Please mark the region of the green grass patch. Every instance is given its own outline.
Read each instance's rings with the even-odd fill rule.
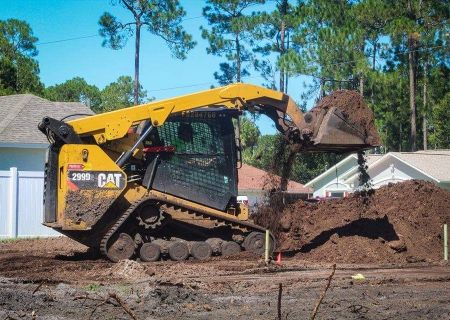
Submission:
[[[98,292],[102,287],[102,285],[98,284],[89,284],[86,288],[87,291],[94,292]]]

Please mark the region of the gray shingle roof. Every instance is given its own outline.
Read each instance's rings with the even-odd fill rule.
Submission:
[[[450,181],[450,150],[428,150],[426,151],[422,151],[407,153],[409,152],[392,152],[391,154],[399,158],[410,165],[418,169],[428,175],[442,182],[445,181],[447,182]]]
[[[74,102],[52,102],[42,98],[29,94],[17,94],[19,95],[0,96],[0,143],[20,143],[35,144],[48,143],[46,137],[37,128],[37,126],[44,116],[49,116],[56,119],[60,119],[72,114],[94,114],[85,104]]]

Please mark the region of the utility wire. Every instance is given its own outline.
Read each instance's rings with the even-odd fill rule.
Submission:
[[[212,82],[204,82],[202,83],[198,83],[194,84],[186,85],[171,87],[154,89],[146,90],[148,92],[154,92],[167,91],[179,89],[194,87],[205,85],[207,85],[211,86],[215,84]],[[248,79],[259,78],[263,78],[264,80],[264,77],[260,76],[249,76],[244,78]]]
[[[101,36],[98,34],[93,34],[91,35],[90,35],[75,37],[57,40],[53,41],[41,42],[36,43],[37,47],[39,45],[44,45],[58,43],[83,39],[97,37]],[[193,16],[195,17],[191,17],[183,19],[180,21],[184,21],[202,18],[204,16]]]
[[[52,41],[44,42],[40,42],[36,43],[37,47],[39,45],[44,45],[57,43],[70,41],[89,38],[96,37],[100,36],[98,35],[100,34],[93,34],[95,35],[91,35],[76,37],[63,39]]]

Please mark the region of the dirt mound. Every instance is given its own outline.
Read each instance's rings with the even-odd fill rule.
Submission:
[[[317,105],[314,106],[311,112],[318,114],[323,109],[328,109],[333,107],[337,107],[341,111],[350,119],[350,122],[355,124],[360,127],[361,130],[364,130],[364,134],[368,137],[372,137],[371,144],[376,145],[380,144],[379,136],[376,130],[373,113],[363,100],[361,96],[357,91],[343,90],[337,90],[320,100]]]
[[[141,278],[146,276],[145,272],[146,270],[147,269],[143,265],[136,261],[132,260],[122,260],[117,263],[111,268],[110,274],[116,276],[126,279],[141,279]]]
[[[347,198],[310,203],[300,201],[288,206],[281,212],[277,213],[269,208],[262,208],[255,220],[260,224],[270,228],[277,237],[279,250],[298,252],[298,257],[311,261],[338,262],[405,262],[442,259],[442,224],[446,221],[450,221],[450,192],[442,189],[429,182],[411,180],[406,182],[388,185],[377,190],[367,199],[356,193]]]

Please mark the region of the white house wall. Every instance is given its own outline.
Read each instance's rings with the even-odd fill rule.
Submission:
[[[389,183],[394,183],[414,179],[429,181],[434,181],[433,179],[401,161],[393,156],[387,155],[387,158],[375,164],[369,168],[368,173],[371,178],[371,182],[374,188],[378,188]],[[359,185],[359,180],[357,174],[356,174],[345,182],[351,186],[355,185]]]
[[[43,171],[44,167],[46,151],[48,149],[40,148],[24,148],[0,147],[0,170],[4,170],[8,171],[12,167],[16,167],[20,171]]]
[[[450,191],[450,182],[444,182],[442,183],[439,184],[440,187]]]
[[[325,197],[327,192],[338,192],[347,191],[351,189],[343,182],[345,181],[342,177],[345,173],[353,169],[357,162],[355,158],[351,158],[345,163],[340,166],[337,170],[337,175],[335,171],[331,172],[317,182],[309,186],[314,189],[313,197]]]
[[[429,181],[436,183],[436,180],[402,161],[391,154],[387,154],[370,165],[368,172],[370,176],[373,187],[376,188],[389,184],[414,179]],[[327,192],[353,192],[359,184],[358,172],[354,170],[357,166],[356,159],[350,158],[337,169],[337,178],[335,171],[328,173],[313,184],[309,185],[315,190],[313,194],[314,197],[324,197],[328,196]],[[450,191],[450,182],[442,182],[437,185]]]

